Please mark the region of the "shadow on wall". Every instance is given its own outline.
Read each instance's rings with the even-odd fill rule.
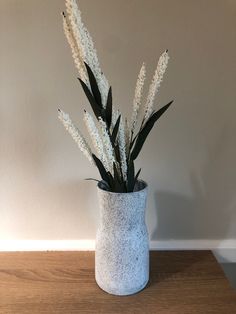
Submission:
[[[190,233],[193,239],[213,239],[236,238],[236,230],[232,223],[235,219],[236,199],[235,195],[236,179],[236,167],[230,168],[229,165],[233,165],[236,158],[236,145],[234,144],[230,127],[225,125],[221,130],[221,134],[217,137],[217,141],[208,151],[207,161],[203,169],[201,177],[193,173],[190,176],[193,193],[193,197],[189,198],[163,191],[155,191],[155,197],[157,224],[151,236],[151,240],[170,239],[188,239]]]

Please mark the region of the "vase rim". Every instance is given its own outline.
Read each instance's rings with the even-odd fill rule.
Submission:
[[[102,191],[106,193],[118,195],[119,194],[123,195],[128,194],[130,195],[133,194],[141,192],[147,190],[148,186],[148,184],[143,180],[139,180],[136,182],[144,184],[142,185],[144,186],[140,189],[136,191],[130,192],[115,192],[104,190],[104,189],[100,187],[100,184],[104,181],[102,180],[97,183],[97,188]]]

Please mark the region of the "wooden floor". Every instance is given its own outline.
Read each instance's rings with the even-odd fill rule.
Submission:
[[[96,284],[94,278],[94,252],[71,252],[17,253],[0,253],[0,314],[10,314],[61,313],[65,314],[78,313],[103,313],[108,314],[117,313],[160,314],[164,313],[171,314],[196,314],[216,313],[223,314],[236,314],[236,292],[230,286],[221,269],[210,251],[178,251],[176,252],[151,252],[151,268],[150,281],[147,287],[139,293],[131,296],[121,297],[109,295],[100,289]]]

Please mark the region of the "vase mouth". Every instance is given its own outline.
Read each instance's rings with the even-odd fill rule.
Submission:
[[[114,192],[106,190],[103,187],[102,189],[103,180],[102,180],[98,182],[97,187],[100,190],[107,193],[112,194],[123,194],[121,195],[128,194],[133,194],[141,192],[145,190],[147,190],[148,186],[148,184],[143,180],[138,180],[135,186],[134,191],[130,192]]]

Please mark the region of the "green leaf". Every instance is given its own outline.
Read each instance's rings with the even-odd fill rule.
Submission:
[[[136,140],[135,145],[132,151],[131,155],[131,159],[135,160],[139,154],[146,139],[148,135],[153,127],[155,123],[169,107],[172,103],[174,101],[171,101],[160,109],[152,114],[143,127],[139,133]]]
[[[97,84],[97,83],[96,79],[91,69],[88,64],[84,62],[88,75],[91,88],[92,92],[96,102],[101,109],[102,107],[101,95]]]
[[[122,162],[121,161],[120,153],[119,146],[118,144],[113,146],[115,152],[115,156],[118,163]]]
[[[120,179],[120,175],[119,174],[115,163],[113,163],[114,180],[114,191],[117,192],[125,192],[123,188],[122,183]]]
[[[103,180],[101,181],[100,182],[100,187],[104,190],[111,191],[111,189],[107,183],[107,182]]]
[[[109,175],[103,165],[99,158],[97,158],[93,153],[92,155],[93,159],[98,169],[102,179],[109,185],[110,181],[110,179]]]
[[[78,78],[85,93],[87,97],[87,98],[89,101],[94,113],[97,118],[98,119],[101,115],[101,109],[95,100],[94,96],[91,93],[89,89],[85,83],[79,78]]]
[[[119,128],[120,121],[121,117],[121,116],[120,114],[116,122],[112,132],[111,139],[111,140],[113,144],[114,147],[116,140]]]
[[[127,192],[132,192],[134,188],[134,163],[132,159],[131,158],[128,168],[127,184]]]
[[[137,181],[140,173],[141,172],[141,168],[140,168],[137,173],[134,180],[134,188],[135,186]]]
[[[130,144],[130,150],[131,150],[134,144],[136,139],[138,136],[138,134],[136,134],[136,135],[133,139]]]
[[[97,183],[101,183],[100,184],[102,188],[103,189],[109,191],[110,191],[110,188],[107,182],[103,180],[99,180],[92,178],[87,178],[84,180],[89,180],[99,182]]]
[[[111,188],[111,191],[114,191],[115,190],[114,185],[115,187],[114,179],[111,173],[110,172],[109,170],[107,173],[109,177],[109,184]]]
[[[116,165],[114,161],[113,163],[113,167],[114,177],[114,181],[116,181],[120,182],[120,178]]]
[[[106,107],[106,120],[108,128],[109,129],[111,124],[112,118],[112,90],[110,86],[108,93]]]
[[[85,180],[92,181],[100,182],[101,181],[93,178],[85,178]]]

